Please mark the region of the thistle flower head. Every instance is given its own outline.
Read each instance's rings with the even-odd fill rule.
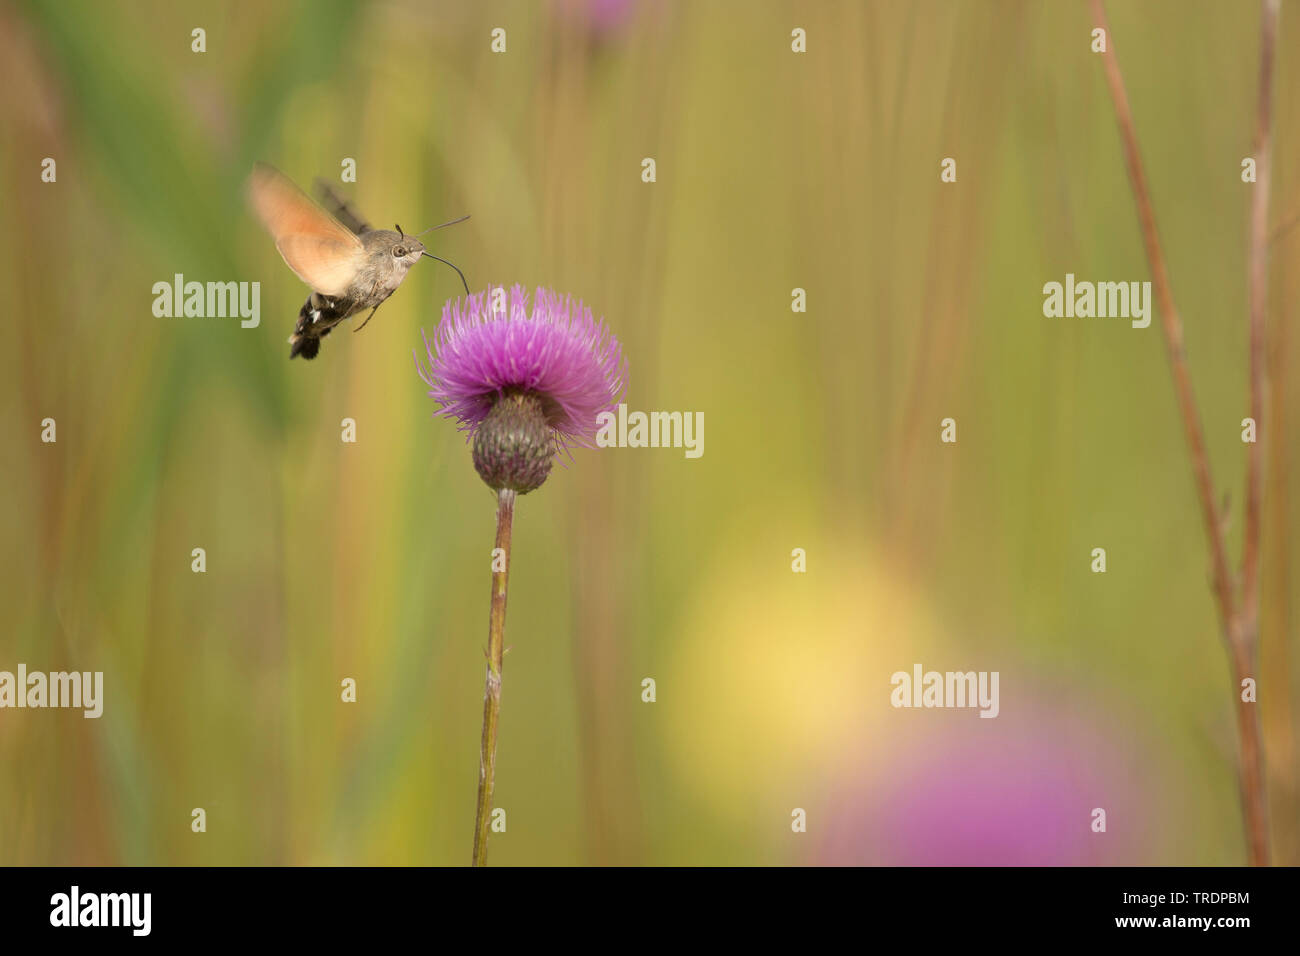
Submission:
[[[625,390],[626,364],[618,340],[579,302],[544,288],[537,288],[531,308],[524,287],[515,285],[507,297],[503,287],[489,288],[486,292],[446,302],[432,342],[425,336],[427,364],[416,358],[417,369],[439,405],[437,414],[455,419],[473,442],[476,468],[487,483],[497,489],[510,487],[522,494],[539,486],[548,474],[555,451],[575,445],[592,446],[597,430],[597,415],[615,409]]]

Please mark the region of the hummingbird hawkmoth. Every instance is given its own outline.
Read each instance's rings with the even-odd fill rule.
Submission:
[[[453,264],[428,252],[416,236],[405,235],[398,225],[395,231],[373,229],[320,179],[316,187],[333,212],[332,216],[309,198],[291,180],[269,165],[257,162],[249,181],[249,195],[253,208],[272,237],[285,262],[312,290],[299,312],[291,343],[290,357],[315,358],[319,351],[321,339],[342,321],[369,308],[370,312],[354,332],[365,326],[381,304],[398,288],[412,265],[422,256],[444,262],[456,271],[469,294],[463,273]],[[464,221],[468,215],[426,231]]]

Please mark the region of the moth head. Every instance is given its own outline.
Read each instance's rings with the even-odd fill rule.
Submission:
[[[407,269],[425,253],[425,246],[421,241],[412,236],[404,234],[399,227],[396,231],[380,230],[367,234],[365,238],[373,253],[378,251],[391,265]]]
[[[394,243],[390,253],[395,260],[405,262],[408,266],[416,261],[425,251],[424,245],[419,241],[411,237],[407,236]]]
[[[362,239],[367,248],[372,254],[376,248],[384,249],[393,265],[401,270],[402,275],[421,256],[427,257],[448,265],[457,273],[468,296],[469,288],[462,271],[448,260],[427,252],[426,246],[415,237],[406,234],[398,224],[395,232],[380,230],[366,233]],[[418,235],[464,221],[470,217],[464,216],[457,219],[428,229]]]

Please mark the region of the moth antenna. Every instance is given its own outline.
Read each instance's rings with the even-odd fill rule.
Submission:
[[[395,227],[400,236],[404,238],[405,236],[404,232],[399,224],[395,224]]]
[[[445,259],[429,253],[426,250],[422,255],[446,264],[455,270],[461,279],[467,295],[470,294],[467,282],[463,273],[457,266]]]
[[[416,237],[422,236],[428,232],[432,231],[463,222],[469,219],[471,215],[466,215],[459,218],[431,227],[416,235]]]

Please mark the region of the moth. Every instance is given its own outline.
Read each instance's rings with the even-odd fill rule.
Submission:
[[[318,206],[288,178],[268,164],[257,163],[247,185],[251,206],[273,239],[285,263],[312,291],[299,311],[293,335],[289,338],[291,357],[316,358],[322,339],[344,320],[368,309],[370,313],[354,331],[359,331],[403,281],[412,265],[423,256],[445,263],[458,273],[468,295],[468,285],[459,267],[429,252],[417,236],[406,235],[398,224],[395,231],[374,229],[322,181],[317,179],[317,190],[334,215]],[[419,234],[467,220],[467,215]]]

